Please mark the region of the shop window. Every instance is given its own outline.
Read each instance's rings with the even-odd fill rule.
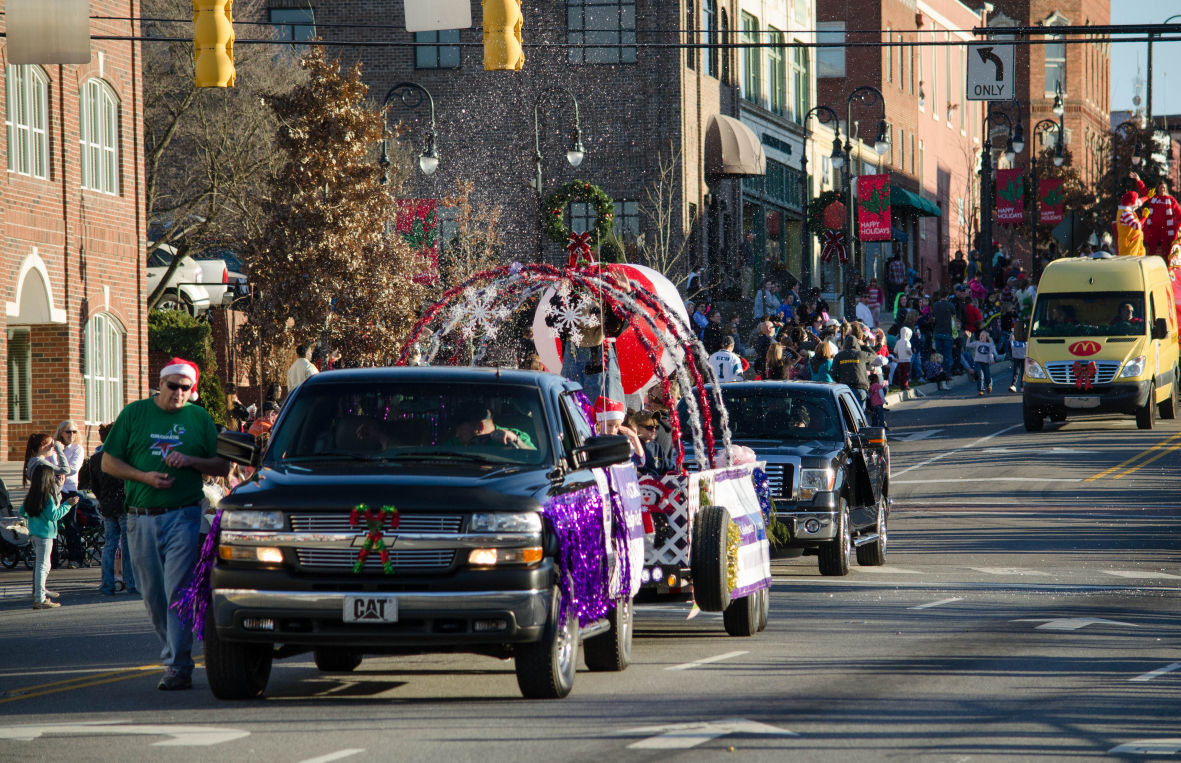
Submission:
[[[817,77],[846,77],[845,47],[834,46],[817,48]],[[845,43],[845,22],[821,22],[816,24],[816,42],[821,43]]]
[[[48,132],[48,77],[39,66],[30,65],[10,66],[5,68],[6,80],[6,106],[5,117],[7,136],[7,166],[9,171],[44,179],[49,179]]]
[[[80,96],[80,156],[81,184],[83,188],[110,194],[119,194],[119,105],[114,93],[107,83],[99,79],[90,79],[83,86]]]
[[[10,329],[7,333],[8,383],[7,395],[8,399],[8,422],[31,422],[31,357],[30,334],[29,329]]]
[[[778,115],[784,115],[787,89],[785,56],[784,39],[783,33],[772,28],[770,32],[770,42],[774,44],[768,49],[769,69],[769,110]]]
[[[743,47],[743,82],[742,95],[744,99],[757,104],[762,103],[761,48],[756,47]],[[753,43],[758,41],[758,20],[750,14],[744,12],[741,17],[743,36],[743,41]]]
[[[794,102],[794,112],[793,119],[798,124],[803,124],[804,116],[810,108],[810,94],[811,81],[809,61],[810,54],[808,48],[801,46],[795,47],[792,63]]]
[[[101,313],[92,317],[87,323],[84,335],[84,349],[85,418],[87,424],[95,425],[113,421],[123,407],[123,368],[124,334],[123,329],[114,317],[108,314]]]

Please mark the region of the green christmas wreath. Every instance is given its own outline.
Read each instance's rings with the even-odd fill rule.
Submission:
[[[808,202],[806,213],[809,233],[818,237],[822,235],[826,227],[824,223],[824,212],[830,204],[837,201],[844,202],[843,194],[835,190],[829,190],[822,193]]]
[[[613,232],[614,202],[600,187],[582,180],[574,180],[561,185],[545,200],[542,212],[543,229],[548,238],[559,244],[566,244],[571,231],[565,227],[564,211],[571,202],[584,202],[592,205],[597,216],[591,234],[591,245],[596,245]]]

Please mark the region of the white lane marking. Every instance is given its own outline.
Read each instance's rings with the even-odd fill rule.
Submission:
[[[897,573],[898,574],[922,574],[920,571],[911,569],[888,566],[867,566],[855,568],[858,573],[868,573],[872,575]]]
[[[249,731],[229,728],[201,726],[130,724],[118,720],[53,724],[20,725],[0,728],[0,739],[31,741],[48,734],[82,735],[89,736],[98,734],[167,736],[172,738],[156,742],[151,746],[208,746],[235,740],[249,735]]]
[[[709,664],[718,662],[742,655],[749,654],[748,650],[742,651],[735,651],[695,661],[673,666],[666,667],[665,670],[686,670]]]
[[[946,604],[962,601],[962,597],[952,597],[907,608],[911,610],[922,610],[940,606]]]
[[[1130,679],[1131,682],[1148,682],[1160,676],[1181,668],[1181,662],[1177,662],[1148,672]]]
[[[1072,631],[1079,630],[1088,626],[1097,624],[1116,625],[1128,627],[1141,627],[1135,624],[1098,618],[1059,618],[1055,619],[1047,618],[1026,618],[1011,620],[1011,622],[1038,622],[1044,624],[1037,626],[1037,630]]]
[[[1154,755],[1173,755],[1181,751],[1181,738],[1167,738],[1163,739],[1140,740],[1123,744],[1109,750],[1108,755],[1139,755],[1143,756]]]
[[[892,442],[897,441],[913,442],[927,439],[942,431],[942,429],[926,429],[917,431],[900,434],[891,434],[888,439]]]
[[[1181,580],[1181,576],[1162,572],[1144,571],[1110,570],[1103,570],[1103,574],[1119,577],[1133,579],[1170,579]]]
[[[626,733],[657,734],[628,745],[628,749],[689,749],[723,736],[735,733],[750,735],[777,736],[799,736],[794,732],[769,725],[744,719],[728,719],[720,721],[680,723],[629,729]]]
[[[986,482],[990,483],[1001,482],[1046,483],[1073,483],[1082,482],[1084,478],[1050,478],[1028,477],[965,477],[963,478],[916,480],[890,480],[892,485],[918,484],[929,485]]]
[[[313,758],[305,759],[299,763],[326,763],[355,755],[365,751],[365,748],[348,748]]]
[[[870,588],[889,586],[896,590],[911,589],[943,589],[1001,591],[1065,592],[1102,593],[1147,593],[1157,595],[1164,593],[1181,593],[1181,586],[1146,586],[1107,584],[1091,584],[995,582],[953,580],[937,581],[883,581],[845,577],[837,584],[829,577],[776,576],[776,582],[796,586],[814,585],[819,586],[860,586]]]
[[[992,575],[1048,575],[1051,573],[1037,570],[1031,570],[1019,568],[970,568],[972,570]]]
[[[941,453],[927,460],[901,470],[895,473],[894,478],[915,469],[923,467],[948,456],[961,451],[977,448],[980,444],[985,442],[995,437],[1023,426],[1023,424],[1016,424],[981,438],[967,445]],[[896,481],[891,478],[892,485]]]

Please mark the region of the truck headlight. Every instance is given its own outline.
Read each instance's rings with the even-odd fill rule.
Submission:
[[[1138,356],[1127,361],[1119,374],[1119,378],[1132,378],[1140,376],[1144,373],[1146,360],[1146,356]]]
[[[540,513],[478,513],[472,514],[469,523],[469,532],[539,533],[542,529],[542,521]]]
[[[827,492],[832,490],[835,478],[835,473],[831,468],[815,469],[804,469],[800,470],[800,500],[809,500],[818,492]]]
[[[1046,379],[1047,375],[1042,365],[1035,360],[1026,357],[1025,366],[1025,377],[1033,379]]]
[[[285,530],[285,522],[283,512],[279,511],[244,511],[234,510],[222,512],[220,528],[228,530]]]

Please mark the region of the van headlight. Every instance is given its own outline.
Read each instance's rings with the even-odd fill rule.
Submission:
[[[1026,357],[1025,366],[1025,377],[1033,379],[1046,379],[1047,375],[1042,365],[1035,360]]]
[[[471,515],[468,532],[540,533],[542,529],[542,521],[540,513],[530,512],[528,513],[475,513]]]
[[[1146,360],[1146,356],[1138,356],[1127,361],[1119,374],[1119,378],[1132,378],[1140,376],[1144,373]]]
[[[835,478],[835,473],[831,468],[817,469],[805,469],[800,470],[800,480],[799,487],[801,500],[810,500],[818,492],[827,492],[832,490]]]
[[[285,530],[285,522],[283,512],[279,511],[245,511],[234,510],[223,512],[220,522],[220,528],[228,530]]]

